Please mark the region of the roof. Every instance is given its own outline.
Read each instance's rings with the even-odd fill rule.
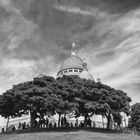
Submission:
[[[83,61],[80,57],[75,55],[71,55],[71,56],[64,60],[61,65],[59,71],[59,72],[66,69],[73,68],[83,69]]]

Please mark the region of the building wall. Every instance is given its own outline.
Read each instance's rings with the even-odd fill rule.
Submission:
[[[71,69],[66,69],[62,71],[59,72],[57,76],[60,77],[62,77],[64,75],[78,75],[84,70],[75,68],[69,68]]]

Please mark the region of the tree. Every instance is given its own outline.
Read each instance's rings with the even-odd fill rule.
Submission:
[[[14,85],[12,89],[7,91],[4,93],[3,94],[0,99],[0,114],[5,117],[15,117],[19,116],[19,117],[30,112],[31,120],[31,127],[32,127],[35,120],[38,117],[42,118],[45,114],[54,114],[55,112],[55,110],[52,105],[52,101],[53,95],[52,97],[53,88],[52,84],[53,85],[55,81],[56,80],[52,77],[42,76],[44,77],[35,77],[33,81],[29,81],[24,83],[21,83],[17,85]]]
[[[70,102],[68,103],[73,103],[75,106],[72,108],[74,109],[76,113],[76,117],[83,116],[84,116],[85,120],[84,121],[85,128],[87,125],[87,121],[88,117],[90,117],[94,114],[105,114],[109,109],[109,107],[106,103],[98,102],[99,96],[100,98],[100,93],[98,89],[96,88],[96,84],[95,82],[90,80],[82,79],[76,76],[63,76],[62,78],[58,78],[58,83],[60,83],[60,86],[62,90],[61,93],[63,93],[63,100],[67,100],[66,99]],[[64,87],[62,86],[65,85]]]
[[[114,120],[115,124],[116,122],[120,129],[122,128],[120,126],[122,122],[122,117],[120,113],[118,112],[113,112],[112,114],[113,118],[113,122]]]
[[[100,99],[98,99],[99,102],[103,102],[108,104],[110,108],[109,113],[108,111],[105,115],[107,119],[107,129],[109,129],[111,120],[111,116],[112,114],[116,114],[122,112],[126,113],[128,116],[130,113],[130,107],[129,103],[131,102],[131,98],[127,96],[127,94],[120,90],[117,90],[101,83],[97,83],[97,89],[101,90],[100,91]]]
[[[57,95],[57,99],[55,99],[54,103],[56,104],[53,106],[56,106],[56,111],[59,115],[58,125],[60,126],[60,119],[62,114],[66,115],[67,114],[71,113],[73,111],[77,110],[78,104],[75,100],[75,95],[76,93],[74,88],[73,87],[75,83],[74,84],[74,80],[73,78],[75,77],[63,76],[62,78],[58,78],[56,79],[57,83],[56,87],[54,93],[55,91],[55,95]]]
[[[79,116],[84,116],[85,120],[84,121],[85,128],[87,125],[87,119],[93,115],[93,114],[106,116],[108,121],[107,126],[108,130],[110,125],[111,115],[122,112],[129,114],[129,110],[130,108],[129,103],[132,99],[127,96],[127,94],[122,91],[114,89],[108,86],[101,83],[97,83],[91,80],[82,79],[77,76],[64,76],[60,78],[55,79],[50,76],[42,76],[38,77],[34,77],[33,81],[29,81],[15,85],[9,90],[4,93],[0,97],[0,114],[5,117],[14,116],[21,116],[30,112],[31,118],[31,125],[32,127],[36,118],[42,118],[46,115],[53,115],[58,112],[59,116],[59,120],[58,124],[60,124],[60,119],[62,114],[67,114],[74,111],[77,118]]]
[[[13,116],[16,114],[15,111],[14,106],[14,102],[12,94],[12,92],[8,91],[6,92],[5,92],[4,96],[0,95],[0,113],[2,116],[3,117],[7,118],[7,122],[6,129],[7,130],[9,122],[10,116],[12,117]]]
[[[131,106],[131,116],[129,124],[130,127],[135,128],[138,130],[140,130],[140,103],[137,103]]]
[[[67,100],[66,99],[70,102],[76,103],[79,105],[75,106],[76,114],[77,117],[82,115],[83,116],[85,117],[85,121],[84,122],[86,128],[87,118],[89,117],[93,115],[93,114],[106,116],[108,121],[107,126],[108,130],[110,126],[111,116],[113,114],[119,113],[121,112],[125,112],[128,116],[130,112],[130,108],[129,104],[131,100],[131,98],[127,96],[127,94],[120,90],[117,90],[101,83],[99,82],[97,82],[97,83],[91,80],[82,79],[77,76],[63,76],[62,78],[58,78],[58,83],[60,83],[60,89],[62,89],[61,93],[63,93],[63,100]],[[64,92],[66,87],[67,88],[72,92]],[[68,100],[70,99],[72,99],[72,100]]]

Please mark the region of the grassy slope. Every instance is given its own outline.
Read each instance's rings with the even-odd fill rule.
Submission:
[[[22,134],[14,134],[4,135],[0,135],[0,140],[140,140],[140,136],[138,136],[130,134],[114,134],[104,133],[100,133],[84,131],[79,131],[75,132],[46,132],[38,133]]]

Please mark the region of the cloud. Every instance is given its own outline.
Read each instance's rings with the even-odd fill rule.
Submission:
[[[83,10],[82,10],[78,7],[68,7],[60,5],[61,6],[55,6],[56,9],[61,11],[68,12],[76,14],[81,14],[87,16],[87,15],[90,16],[91,14],[91,12]]]
[[[128,0],[109,0],[106,2],[103,0],[62,0],[29,0],[17,0],[19,1],[11,0],[0,0],[0,59],[1,68],[0,69],[0,88],[1,92],[8,89],[13,85],[28,80],[32,80],[33,77],[43,73],[43,74],[56,76],[60,64],[64,59],[70,55],[71,44],[74,39],[79,44],[77,54],[88,63],[89,71],[93,74],[94,78],[101,77],[103,83],[106,83],[118,89],[121,89],[128,93],[128,95],[132,97],[134,103],[139,101],[139,93],[138,95],[140,78],[140,58],[139,54],[140,50],[140,43],[139,39],[140,35],[140,29],[139,25],[140,21],[140,10],[137,8],[140,6],[140,2],[136,0],[132,1]]]
[[[117,18],[117,21],[116,18],[114,23],[114,21],[110,23],[110,26],[105,27],[105,30],[102,29],[101,33],[108,33],[108,37],[102,40],[102,44],[97,47],[93,48],[90,43],[90,45],[82,50],[81,51],[81,56],[86,50],[86,48],[88,48],[88,52],[86,52],[86,55],[88,55],[87,60],[89,67],[90,71],[93,73],[94,77],[96,77],[100,76],[102,79],[103,83],[106,83],[118,89],[122,89],[128,93],[128,95],[131,95],[133,102],[140,101],[134,97],[138,96],[139,86],[134,86],[140,83],[140,70],[139,72],[140,67],[139,65],[140,61],[140,55],[139,57],[140,49],[140,42],[139,40],[140,36],[140,32],[139,28],[137,28],[139,24],[139,18],[140,12],[139,10],[135,10],[128,13],[122,16]],[[100,32],[100,28],[97,28],[99,32]]]

